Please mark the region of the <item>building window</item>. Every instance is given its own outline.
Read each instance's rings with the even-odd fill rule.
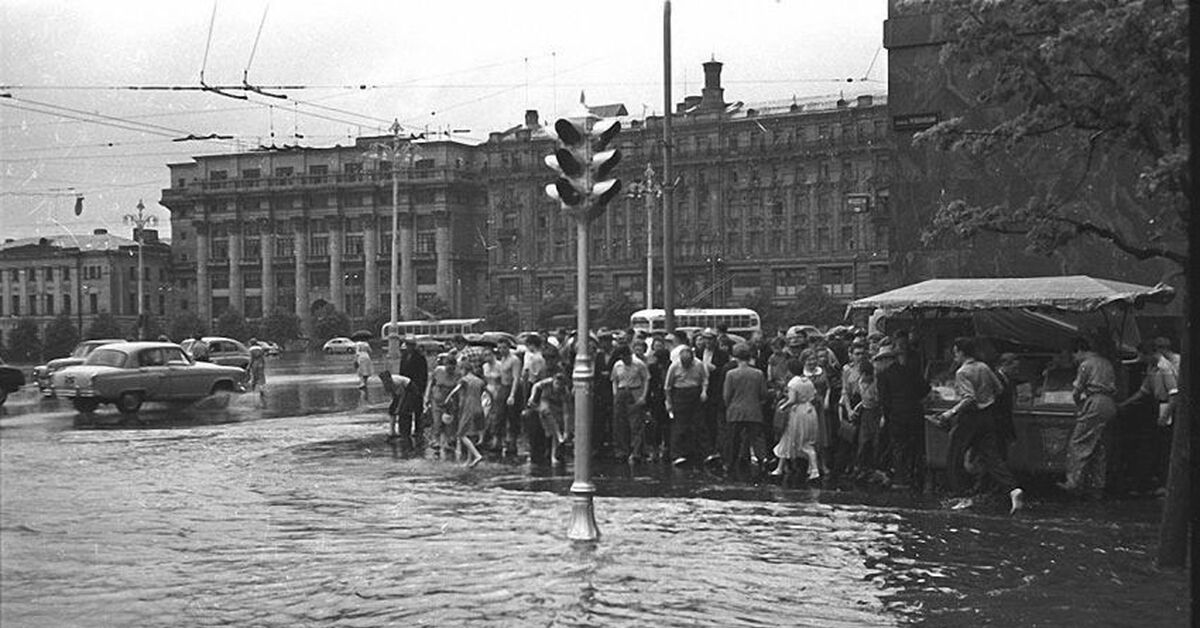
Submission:
[[[293,176],[295,170],[291,167],[276,167],[275,170],[275,177],[280,178],[287,178]]]
[[[852,270],[850,267],[823,267],[819,269],[819,279],[823,290],[828,294],[832,296],[845,297],[853,296],[854,292],[854,288]]]
[[[158,294],[158,311],[159,315],[165,315],[166,305],[166,298],[164,294]]]
[[[310,239],[310,257],[313,256],[319,257],[328,256],[328,236],[323,234],[321,235],[313,235]]]
[[[436,268],[431,266],[418,266],[416,269],[416,283],[420,286],[432,286],[436,285],[437,278],[436,273]]]
[[[21,312],[19,296],[14,294],[11,298],[11,304],[12,306],[10,314],[14,316],[20,316]]]
[[[93,293],[89,293],[89,305],[91,314],[98,314],[98,295]]]
[[[261,271],[247,271],[245,274],[245,283],[244,287],[248,289],[258,289],[262,287],[262,278]]]
[[[227,272],[214,272],[210,277],[211,290],[228,289],[229,285],[229,277]]]
[[[364,236],[360,235],[345,235],[345,249],[346,255],[353,256],[362,256],[364,249]]]
[[[436,233],[433,231],[421,231],[416,234],[416,253],[422,255],[432,255],[436,254]]]
[[[243,259],[256,259],[261,258],[261,240],[258,238],[246,238],[244,244]]]
[[[62,313],[68,315],[72,313],[72,302],[70,294],[64,294],[62,301]]]
[[[852,225],[843,225],[841,228],[841,234],[840,241],[843,250],[853,250],[856,246],[854,235],[854,229]]]
[[[328,174],[328,165],[310,165],[308,171],[310,175],[320,176]]]
[[[46,294],[45,297],[45,313],[48,315],[52,315],[55,313],[54,306],[54,294]]]
[[[214,170],[209,173],[209,179],[215,181],[220,180],[224,180],[228,178],[228,173],[224,170]]]
[[[275,241],[275,249],[274,253],[275,257],[281,257],[288,258],[294,256],[294,241],[292,236],[278,236]]]
[[[261,175],[260,169],[256,168],[249,169],[242,169],[242,179],[258,179]]]
[[[28,315],[33,316],[37,316],[37,295],[28,295]]]
[[[60,274],[61,280],[66,281],[71,279],[71,270],[69,266],[65,266],[60,268]]]

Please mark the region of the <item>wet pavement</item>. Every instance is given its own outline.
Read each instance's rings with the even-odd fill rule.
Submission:
[[[266,402],[251,394],[214,397],[184,408],[150,406],[132,423],[108,407],[87,421],[61,401],[37,402],[36,410],[0,415],[0,626],[297,626],[465,625],[944,626],[1187,626],[1187,575],[1152,569],[1159,501],[1149,500],[1084,504],[1035,498],[1028,512],[1011,519],[997,503],[969,511],[948,511],[935,499],[889,492],[828,491],[733,483],[700,471],[657,466],[599,465],[596,513],[603,539],[596,547],[574,546],[565,539],[570,471],[491,462],[468,469],[449,462],[405,458],[387,442],[381,391],[364,402],[352,374],[337,359],[273,367]]]

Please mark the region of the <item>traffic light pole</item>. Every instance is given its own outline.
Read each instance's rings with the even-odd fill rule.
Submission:
[[[599,532],[595,519],[593,502],[595,487],[591,477],[592,437],[592,386],[594,379],[594,367],[590,349],[590,339],[588,299],[590,223],[591,219],[589,210],[576,213],[577,229],[577,325],[573,374],[575,421],[574,448],[574,480],[570,490],[572,497],[572,509],[567,538],[576,541],[594,542],[599,540]]]

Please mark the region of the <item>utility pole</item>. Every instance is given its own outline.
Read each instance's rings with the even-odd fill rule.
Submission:
[[[674,254],[673,236],[674,230],[673,210],[672,141],[671,133],[672,107],[671,88],[672,84],[671,61],[671,0],[664,0],[663,13],[663,52],[664,86],[663,147],[663,174],[662,178],[663,218],[663,268],[664,320],[665,330],[669,334],[675,330],[675,311]]]
[[[144,314],[144,264],[143,257],[144,231],[147,226],[157,225],[157,217],[144,213],[145,209],[143,202],[140,198],[137,207],[137,214],[127,214],[123,217],[123,221],[134,226],[138,253],[137,282],[137,336],[139,340],[144,340],[145,323]]]

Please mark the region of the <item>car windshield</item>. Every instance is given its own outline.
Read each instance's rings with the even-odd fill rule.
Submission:
[[[99,348],[88,356],[85,363],[89,365],[93,365],[119,367],[124,365],[126,358],[126,354],[120,350],[114,349]]]

